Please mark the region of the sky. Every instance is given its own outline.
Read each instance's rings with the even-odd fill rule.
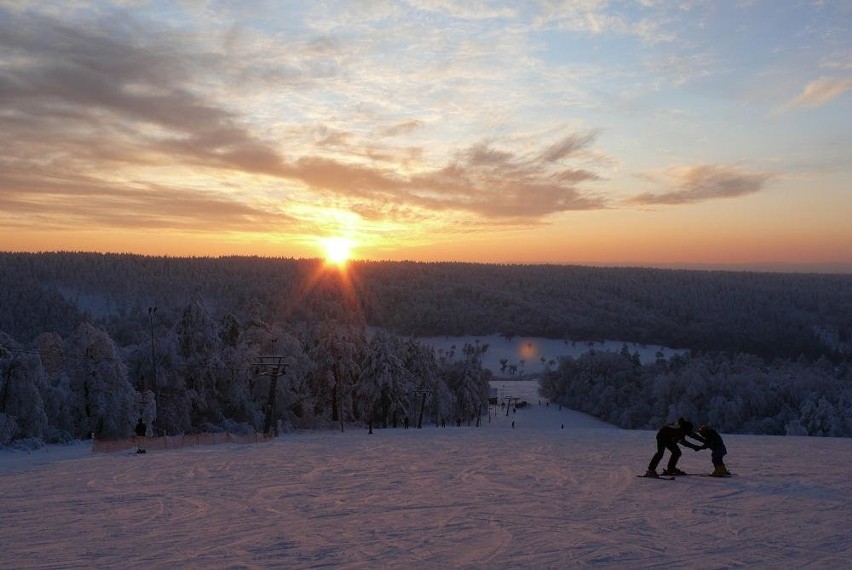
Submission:
[[[325,242],[345,243],[357,259],[754,268],[852,272],[852,3],[845,1],[670,1],[540,0],[527,2],[474,0],[175,2],[138,0],[43,2],[0,0],[0,249],[7,251],[100,251],[179,256],[255,255],[298,258],[323,256]]]

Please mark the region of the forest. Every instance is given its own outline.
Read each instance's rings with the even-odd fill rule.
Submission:
[[[540,391],[542,396],[573,409],[587,413],[626,429],[659,427],[679,417],[690,418],[694,423],[712,425],[721,432],[772,435],[799,435],[852,437],[852,368],[846,363],[834,363],[823,357],[817,361],[778,359],[769,363],[760,357],[740,353],[732,356],[722,353],[677,355],[648,364],[641,364],[637,355],[624,348],[618,352],[590,351],[577,358],[562,358],[557,366],[542,375]]]
[[[140,416],[152,435],[224,430],[245,432],[340,426],[385,427],[447,422],[475,425],[487,407],[489,372],[480,363],[488,345],[465,345],[445,354],[418,343],[417,337],[478,335],[533,336],[576,341],[615,340],[684,349],[682,356],[643,365],[628,350],[561,359],[541,375],[542,395],[626,428],[651,427],[683,414],[731,432],[852,436],[849,360],[852,353],[852,276],[565,266],[402,262],[351,262],[344,271],[314,259],[241,257],[179,258],[118,254],[58,253],[0,253],[0,445],[91,437],[127,437]]]

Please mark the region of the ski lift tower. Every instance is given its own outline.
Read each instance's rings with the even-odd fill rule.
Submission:
[[[508,416],[511,408],[519,402],[521,398],[517,396],[508,395],[504,395],[503,399],[506,404],[506,416]]]
[[[414,390],[415,394],[422,397],[418,414],[417,425],[417,429],[422,429],[422,423],[423,417],[425,410],[426,400],[428,396],[432,393],[432,390],[425,388],[419,388]]]
[[[274,419],[277,387],[277,381],[280,376],[285,375],[288,365],[292,363],[294,359],[292,357],[276,356],[259,356],[256,365],[261,370],[258,375],[270,377],[269,393],[265,412],[264,433],[274,432],[275,436],[278,436],[277,423]]]

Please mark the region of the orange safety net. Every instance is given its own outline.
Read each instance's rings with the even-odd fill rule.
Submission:
[[[231,443],[236,444],[245,444],[260,443],[270,441],[275,437],[273,433],[235,434],[227,432],[219,432],[156,437],[133,437],[115,440],[109,440],[93,438],[92,443],[92,453],[107,453],[133,449],[139,446],[146,451],[174,449]]]

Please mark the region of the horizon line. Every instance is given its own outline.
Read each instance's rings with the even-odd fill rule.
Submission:
[[[563,266],[568,267],[623,268],[672,270],[804,274],[830,274],[845,275],[852,274],[852,262],[794,262],[772,261],[738,262],[660,262],[606,261],[482,261],[446,259],[433,260],[374,258],[352,258],[348,263],[401,263],[456,264],[511,266]],[[154,258],[185,259],[217,259],[236,258],[285,259],[312,261],[324,261],[322,256],[301,257],[281,255],[241,254],[215,254],[203,255],[153,254],[122,251],[65,250],[58,249],[33,251],[15,250],[0,250],[0,254],[26,254],[30,255],[53,254],[72,254],[123,255]]]

